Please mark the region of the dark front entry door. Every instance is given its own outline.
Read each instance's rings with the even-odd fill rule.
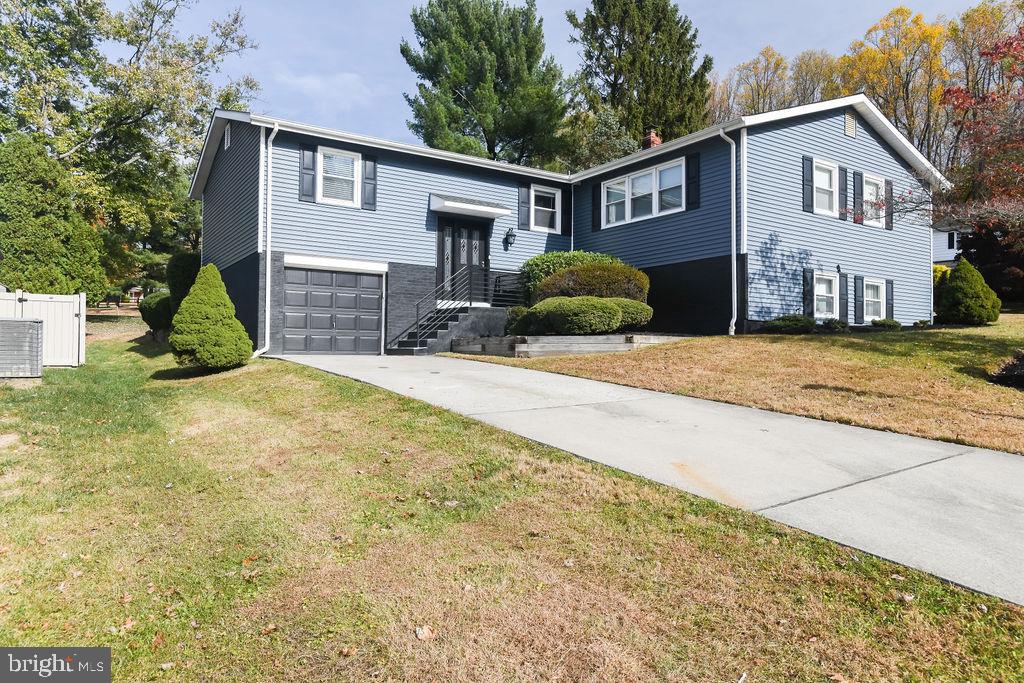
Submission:
[[[482,222],[449,217],[439,218],[438,241],[437,286],[440,286],[464,269],[469,269],[468,277],[459,278],[456,282],[451,283],[458,291],[451,295],[460,299],[469,298],[464,290],[468,288],[468,283],[472,282],[473,300],[481,299],[488,280],[489,264],[489,253],[488,238],[491,226]],[[445,298],[446,294],[443,290],[438,298]]]

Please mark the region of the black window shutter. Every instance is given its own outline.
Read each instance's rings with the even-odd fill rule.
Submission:
[[[316,200],[316,147],[308,145],[300,145],[300,200],[304,201],[313,202]]]
[[[864,324],[864,280],[863,276],[855,276],[855,284],[854,288],[855,300],[855,317],[854,322],[858,325]]]
[[[853,219],[855,223],[862,224],[864,219],[863,186],[863,174],[858,171],[854,171],[853,176],[854,181],[853,194],[853,204],[854,217]]]
[[[891,180],[885,180],[885,220],[884,224],[886,230],[893,230],[893,186]]]
[[[894,281],[890,279],[886,279],[886,318],[890,319],[894,319]]]
[[[802,159],[802,182],[803,190],[802,205],[803,211],[813,213],[814,207],[813,168],[813,158],[805,155]]]
[[[592,214],[591,218],[592,224],[592,232],[598,232],[601,228],[601,218],[603,207],[601,183],[595,181],[592,187]]]
[[[376,210],[377,186],[377,161],[376,157],[370,156],[363,156],[362,203],[362,208],[366,210]]]
[[[572,229],[572,194],[573,190],[570,186],[569,188],[563,188],[561,192],[562,203],[561,212],[561,234],[565,236],[570,236]]]
[[[700,153],[695,153],[686,156],[685,160],[686,176],[686,210],[693,210],[699,208],[700,204]]]
[[[813,268],[803,268],[803,315],[813,317],[814,313],[814,272]]]
[[[530,214],[531,208],[530,189],[530,185],[526,183],[520,183],[519,188],[518,215],[518,230],[530,230],[531,220]]]
[[[839,320],[843,322],[848,322],[849,318],[848,311],[849,307],[848,294],[848,277],[846,273],[839,273]]]
[[[848,197],[848,180],[847,169],[844,167],[840,167],[838,173],[839,207],[839,216],[841,220],[847,220],[847,215],[849,210]]]

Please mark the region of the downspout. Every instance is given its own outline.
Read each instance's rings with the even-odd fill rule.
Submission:
[[[264,244],[265,262],[265,309],[264,313],[265,319],[265,344],[254,352],[253,357],[257,357],[266,353],[270,349],[271,325],[271,285],[272,263],[271,237],[272,233],[272,200],[273,142],[279,130],[279,125],[276,121],[267,142],[266,171],[267,175],[265,197],[266,201],[265,236]]]
[[[736,230],[737,226],[736,195],[736,143],[724,133],[724,129],[719,128],[718,135],[730,145],[730,234],[731,256],[731,317],[728,330],[728,335],[735,335],[735,330],[738,314],[737,266],[737,247]]]

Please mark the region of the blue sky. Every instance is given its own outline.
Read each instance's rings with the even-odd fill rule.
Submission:
[[[397,49],[402,37],[413,38],[409,12],[418,2],[403,0],[294,0],[288,3],[269,1],[242,2],[248,34],[260,44],[259,49],[225,64],[228,74],[253,73],[264,88],[252,109],[261,113],[406,142],[417,142],[406,126],[409,111],[401,93],[414,91],[415,81]],[[713,2],[679,3],[698,29],[702,49],[714,58],[716,70],[723,72],[749,58],[769,42],[789,57],[806,48],[824,48],[838,54],[895,4],[894,0],[861,0],[857,2],[718,0]],[[568,73],[578,65],[577,47],[568,43],[569,27],[564,15],[567,8],[582,13],[590,0],[537,0],[543,18],[548,50]],[[201,0],[183,17],[182,30],[196,31],[240,4],[238,0]],[[975,3],[962,0],[936,0],[911,6],[932,20],[936,15],[954,16]]]

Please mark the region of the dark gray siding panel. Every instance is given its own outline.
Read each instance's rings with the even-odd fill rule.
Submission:
[[[895,280],[895,317],[905,324],[931,317],[931,232],[927,215],[897,216],[893,230],[802,212],[801,158],[805,155],[826,159],[848,168],[848,192],[851,197],[854,171],[868,172],[893,181],[896,196],[912,190],[919,198],[926,190],[905,163],[858,115],[856,138],[847,137],[843,130],[844,111],[838,110],[752,128],[748,132],[748,196],[749,314],[753,320],[768,320],[780,315],[802,312],[802,268],[835,273],[838,265],[847,275]]]
[[[261,293],[259,289],[261,275],[259,271],[261,260],[259,253],[253,253],[221,270],[221,275],[228,293],[235,307],[236,317],[240,320],[254,344],[254,348],[258,348],[259,343],[260,297]]]
[[[390,344],[394,341],[416,321],[416,303],[423,297],[434,290],[436,283],[436,268],[433,264],[429,266],[393,262],[388,264],[388,272],[386,286],[386,343]]]
[[[654,310],[654,316],[647,329],[658,332],[681,332],[699,334],[726,334],[731,316],[730,257],[726,255],[652,267],[643,268],[652,282],[648,302]],[[744,330],[745,304],[742,290],[738,290],[737,315],[737,330]],[[743,281],[745,261],[741,254],[737,266],[737,280]]]
[[[723,140],[712,140],[608,175],[585,181],[574,189],[575,249],[610,253],[638,267],[644,268],[728,255],[730,251],[729,228],[730,215],[729,194],[729,147]],[[592,232],[593,219],[600,217],[600,211],[593,211],[594,185],[655,164],[661,164],[695,152],[700,153],[700,203],[698,208],[643,220]]]
[[[490,239],[491,267],[498,270],[514,270],[527,258],[547,251],[568,250],[570,236],[519,230],[514,246],[507,247],[503,242],[505,231],[517,227],[520,177],[480,168],[468,168],[446,162],[326,141],[326,145],[350,149],[377,157],[377,183],[376,210],[299,201],[299,144],[318,143],[317,139],[282,133],[275,140],[273,169],[273,249],[289,253],[432,266],[436,265],[436,243],[437,215],[429,209],[429,194],[438,193],[499,203],[511,211],[511,215],[495,219]],[[544,185],[552,185],[551,181],[538,181]]]
[[[228,150],[223,150],[223,143],[219,144],[203,195],[203,216],[202,259],[204,264],[212,263],[222,270],[257,250],[258,237],[259,149],[261,128],[237,121],[231,121],[231,145]]]

